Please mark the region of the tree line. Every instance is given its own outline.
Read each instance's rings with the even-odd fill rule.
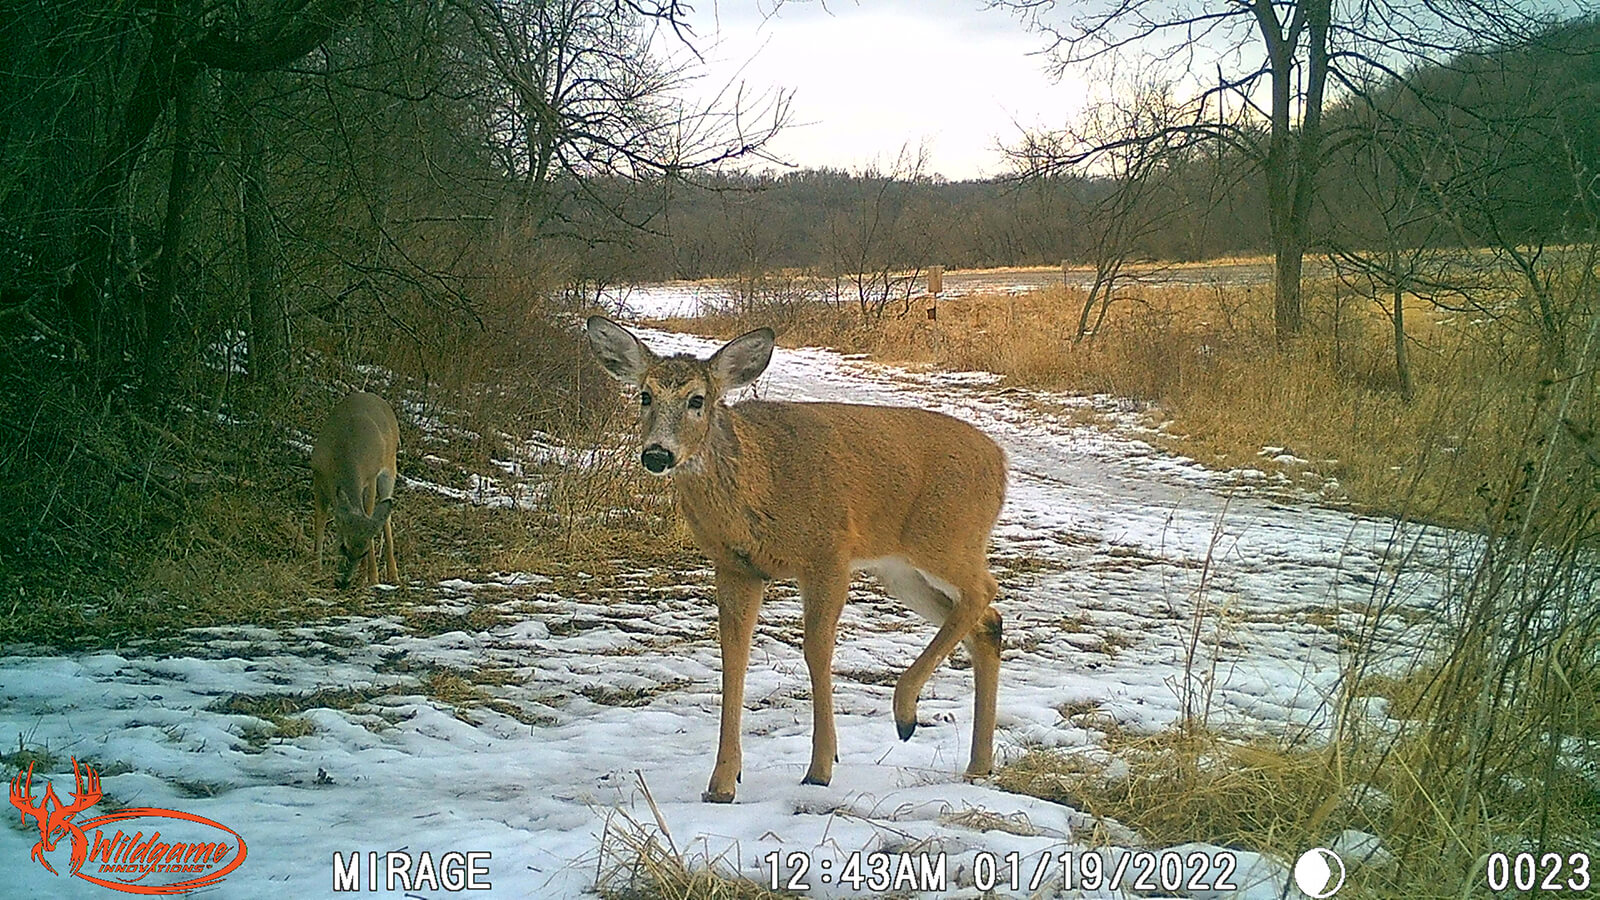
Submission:
[[[711,173],[664,189],[661,208],[623,253],[591,265],[596,278],[638,280],[742,275],[788,268],[834,271],[847,268],[870,240],[897,265],[971,267],[1095,263],[1110,242],[1141,259],[1183,261],[1274,250],[1268,183],[1249,176],[1255,165],[1238,136],[1220,136],[1159,83],[1130,83],[1116,102],[1094,107],[1068,130],[1027,134],[1010,149],[1015,169],[1007,175],[980,181],[949,181],[930,171],[914,151],[879,168]],[[1385,246],[1391,237],[1411,248],[1563,242],[1590,234],[1593,185],[1582,181],[1600,169],[1600,23],[1579,19],[1510,45],[1456,54],[1443,62],[1384,77],[1329,105],[1319,125],[1329,136],[1319,151],[1317,203],[1306,211],[1305,250],[1319,253]],[[1396,222],[1386,211],[1397,195],[1422,192],[1430,214]],[[1253,140],[1269,141],[1266,122],[1241,125]]]
[[[241,0],[226,3],[5,0],[0,27],[0,334],[6,349],[0,364],[14,379],[42,369],[56,371],[107,397],[130,391],[151,402],[232,334],[242,335],[250,379],[268,386],[289,374],[293,355],[319,341],[375,328],[414,329],[428,317],[476,317],[498,258],[523,256],[530,270],[628,233],[641,225],[592,187],[605,180],[642,184],[755,154],[786,118],[786,96],[774,93],[701,109],[684,109],[675,96],[684,74],[655,49],[661,41],[687,40],[679,4],[646,0],[448,0],[442,3],[363,4],[346,0]]]
[[[0,55],[0,369],[60,371],[105,396],[128,390],[148,401],[241,334],[251,380],[271,386],[306,347],[378,328],[407,333],[429,318],[480,318],[512,261],[537,275],[539,293],[560,285],[801,270],[881,291],[894,271],[927,267],[1081,263],[1095,267],[1097,289],[1079,320],[1080,335],[1139,260],[1184,260],[1263,250],[1275,256],[1279,332],[1297,331],[1301,258],[1329,253],[1372,291],[1434,289],[1441,301],[1492,306],[1440,272],[1429,247],[1487,247],[1529,286],[1526,313],[1550,336],[1552,359],[1567,317],[1541,285],[1540,248],[1594,235],[1600,150],[1600,26],[1592,19],[1555,22],[1494,4],[1419,6],[1410,31],[1314,0],[1236,3],[1217,19],[1245,60],[1197,95],[1153,78],[1119,84],[1117,96],[1059,130],[1030,133],[1011,146],[1008,176],[961,183],[940,178],[913,147],[876,170],[760,170],[763,146],[788,117],[785,95],[732,93],[734,104],[686,110],[676,98],[685,74],[655,51],[661,41],[687,40],[679,4],[616,0],[453,0],[437,4],[359,4],[344,0],[242,0],[232,3],[6,0]],[[1051,58],[1064,70],[1209,20],[1175,4],[1141,0],[1063,21],[1051,2],[1001,3],[1053,40]]]

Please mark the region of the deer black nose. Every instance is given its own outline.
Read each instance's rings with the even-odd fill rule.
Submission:
[[[644,450],[641,456],[643,466],[653,473],[659,474],[673,467],[675,462],[673,453],[660,445],[651,445]]]

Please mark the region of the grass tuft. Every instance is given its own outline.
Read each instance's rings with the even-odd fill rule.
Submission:
[[[646,826],[619,809],[608,816],[601,842],[596,888],[600,896],[612,900],[680,900],[685,897],[700,900],[775,900],[782,895],[755,882],[719,871],[720,860],[693,858],[679,851],[662,828]]]

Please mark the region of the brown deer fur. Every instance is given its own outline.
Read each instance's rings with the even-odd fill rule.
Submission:
[[[640,389],[642,463],[655,474],[671,475],[678,503],[698,546],[714,562],[722,662],[722,715],[718,752],[704,801],[731,802],[741,765],[740,728],[745,677],[757,614],[767,580],[797,579],[803,602],[803,652],[810,674],[814,714],[812,755],[803,783],[828,784],[837,752],[833,715],[831,668],[836,632],[852,571],[872,571],[892,595],[939,627],[935,637],[895,683],[893,711],[899,736],[908,740],[915,730],[917,696],[937,665],[963,640],[972,656],[975,681],[974,722],[968,777],[990,773],[1002,621],[990,604],[998,590],[986,562],[988,538],[1002,505],[1007,475],[1005,455],[993,441],[962,420],[921,409],[830,403],[748,401],[724,406],[722,398],[757,378],[770,360],[775,334],[766,328],[738,337],[706,361],[687,356],[657,357],[630,333],[601,316],[588,319],[588,337],[601,363],[617,378]]]

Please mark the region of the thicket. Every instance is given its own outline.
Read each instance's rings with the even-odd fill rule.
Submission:
[[[784,97],[772,94],[743,109],[684,110],[672,94],[683,73],[650,50],[657,39],[675,40],[675,5],[587,0],[366,5],[342,0],[224,4],[20,0],[0,13],[0,587],[9,610],[0,639],[113,640],[170,626],[189,603],[193,625],[228,612],[207,595],[254,596],[275,608],[309,588],[308,482],[302,452],[332,401],[354,386],[378,390],[417,422],[449,408],[465,415],[452,434],[486,462],[510,436],[546,431],[582,441],[615,411],[615,393],[580,352],[573,321],[591,299],[581,285],[592,252],[638,227],[593,185],[658,182],[756,150],[784,118]],[[429,436],[411,428],[402,445],[418,449]]]

